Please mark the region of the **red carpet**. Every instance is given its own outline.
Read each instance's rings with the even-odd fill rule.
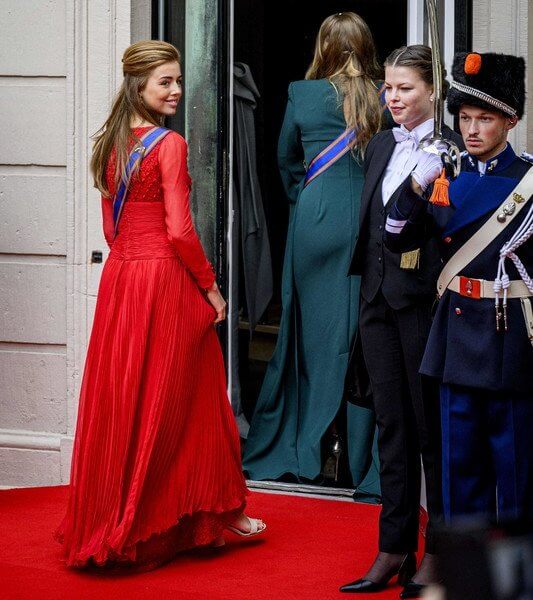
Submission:
[[[149,573],[129,575],[104,575],[66,570],[59,559],[58,545],[50,534],[62,517],[65,508],[67,488],[63,487],[10,490],[0,492],[0,594],[2,599],[16,600],[97,599],[128,599],[231,600],[235,599],[256,600],[318,600],[358,598],[363,599],[397,599],[401,588],[392,584],[384,593],[368,595],[349,595],[338,593],[338,586],[358,577],[370,563],[377,550],[377,518],[380,510],[376,506],[253,492],[249,501],[249,514],[262,517],[268,524],[268,530],[262,538],[244,540],[228,535],[226,548],[219,552],[203,551],[183,555],[168,565]]]

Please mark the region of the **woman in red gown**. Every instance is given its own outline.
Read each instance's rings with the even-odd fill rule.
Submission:
[[[137,173],[132,177],[116,237],[114,231],[112,200],[125,159],[136,140],[167,116],[174,114],[181,95],[181,76],[178,50],[165,42],[150,41],[135,44],[124,52],[124,81],[109,117],[96,140],[92,163],[96,186],[102,191],[104,233],[111,250],[103,271],[83,379],[72,464],[70,498],[65,519],[57,532],[67,564],[72,567],[123,565],[151,568],[172,559],[178,551],[202,545],[223,545],[222,532],[227,529],[244,536],[263,532],[265,524],[243,514],[247,492],[241,468],[239,437],[227,396],[223,360],[214,325],[225,317],[225,304],[195,231],[189,209],[190,180],[187,168],[187,142],[172,131],[145,157]]]

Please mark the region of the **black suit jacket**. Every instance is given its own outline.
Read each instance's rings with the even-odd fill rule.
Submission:
[[[421,247],[419,268],[415,270],[400,269],[401,256],[383,248],[384,273],[380,283],[376,282],[373,287],[381,286],[388,301],[394,309],[401,309],[420,301],[421,297],[435,297],[435,283],[442,266],[439,248],[434,239],[430,239]],[[380,190],[386,169],[396,144],[392,131],[386,130],[374,136],[367,148],[364,165],[365,181],[361,199],[359,235],[355,241],[349,272],[350,275],[361,275],[368,277],[373,277],[365,267],[370,236],[376,237],[376,232],[370,232],[369,215],[373,201],[381,200]],[[443,130],[444,137],[452,139],[460,148],[464,147],[461,137],[448,127],[444,125]],[[400,186],[387,205],[387,209],[393,205],[395,197],[402,186]]]
[[[373,137],[367,147],[364,165],[365,182],[361,199],[359,232],[356,238],[349,271],[349,275],[357,275],[362,273],[368,241],[368,224],[371,202],[382,183],[386,168],[394,150],[396,142],[391,130],[385,130]],[[384,250],[390,263],[398,265],[397,269],[389,269],[387,276],[393,278],[392,284],[387,287],[396,289],[393,300],[396,307],[407,306],[421,300],[421,294],[428,298],[435,297],[436,282],[442,266],[440,252],[434,240],[422,250],[421,268],[413,271],[404,270],[399,268],[400,255],[391,252],[386,247]],[[371,392],[361,347],[359,336],[356,334],[351,350],[345,388],[346,397],[349,401],[366,407],[371,406]],[[443,136],[452,140],[463,150],[464,145],[461,137],[448,127],[443,126]],[[395,193],[387,206],[391,206],[394,202]],[[400,184],[397,193],[403,188]]]

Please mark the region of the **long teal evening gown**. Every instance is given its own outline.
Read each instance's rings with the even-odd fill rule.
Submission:
[[[352,153],[348,153],[304,188],[305,165],[346,129],[341,98],[332,83],[325,79],[292,82],[289,87],[289,98],[278,146],[278,159],[281,176],[291,205],[282,284],[282,315],[277,346],[268,367],[252,421],[244,455],[244,468],[252,480],[278,479],[290,473],[300,480],[317,480],[321,471],[321,440],[341,407],[350,348],[357,328],[360,278],[347,276],[353,243],[356,238],[363,178],[362,168]],[[354,484],[363,493],[379,496],[379,480],[377,462],[372,452],[375,425],[373,411],[349,404],[347,408],[348,448],[350,468]]]

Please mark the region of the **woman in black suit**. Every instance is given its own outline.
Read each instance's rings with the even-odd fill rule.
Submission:
[[[379,534],[379,552],[373,564],[363,577],[340,588],[344,592],[365,593],[382,590],[395,574],[404,587],[401,598],[417,597],[425,585],[438,580],[433,534],[434,526],[442,517],[440,453],[440,430],[438,392],[434,383],[422,379],[418,372],[430,327],[431,311],[441,262],[436,242],[432,239],[422,247],[401,255],[392,253],[383,246],[383,236],[387,215],[405,179],[412,175],[425,189],[441,167],[440,158],[419,150],[419,141],[433,132],[434,96],[430,47],[415,45],[395,50],[385,61],[385,81],[387,105],[398,127],[378,133],[368,145],[365,158],[365,183],[361,200],[360,229],[349,273],[362,275],[359,329],[364,360],[368,371],[377,423],[382,499]],[[421,476],[420,455],[424,466],[429,521],[426,534],[425,555],[417,571],[415,555],[418,540]],[[460,136],[444,126],[443,135],[462,145]]]

